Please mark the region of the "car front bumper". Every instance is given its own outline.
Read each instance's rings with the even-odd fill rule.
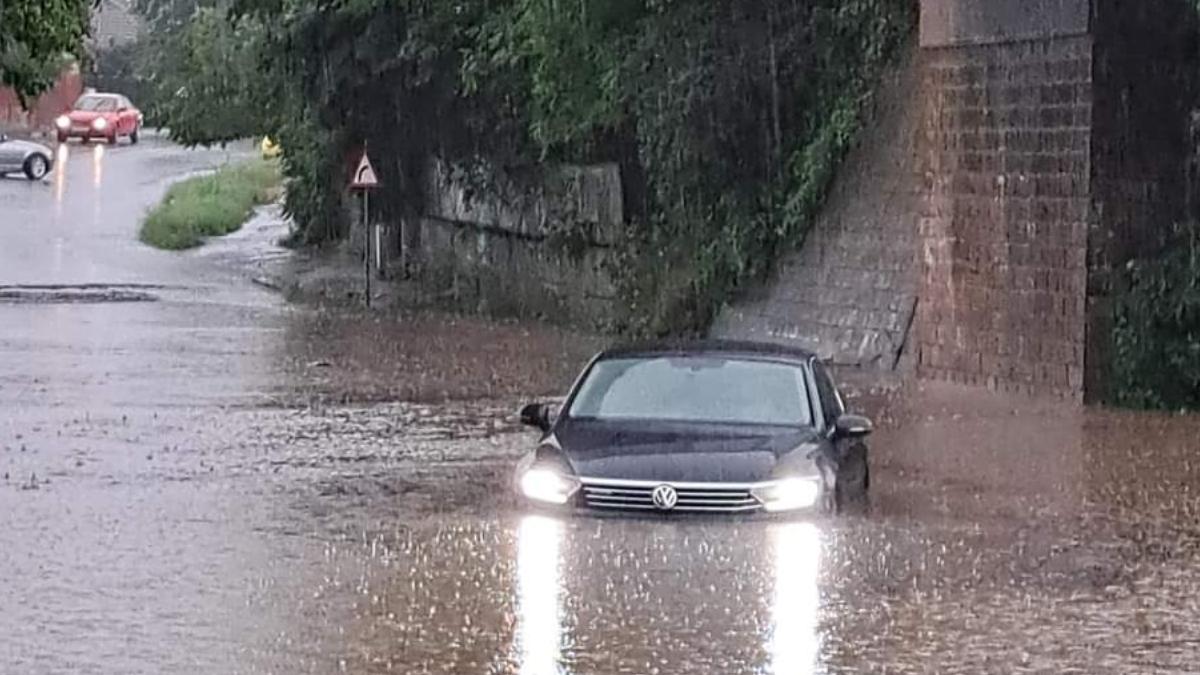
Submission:
[[[760,483],[704,483],[640,481],[590,478],[578,478],[578,489],[565,504],[557,505],[533,502],[539,509],[561,512],[582,512],[596,515],[687,516],[733,515],[739,517],[762,516],[774,517],[824,511],[829,507],[828,492],[814,479],[813,497],[783,506],[787,508],[776,508],[779,504],[764,499],[763,495],[779,485],[782,481],[772,481]]]
[[[77,138],[86,140],[94,138],[109,138],[116,134],[114,127],[109,127],[102,131],[90,126],[76,126],[74,125],[69,128],[65,128],[58,127],[57,132],[60,138]]]

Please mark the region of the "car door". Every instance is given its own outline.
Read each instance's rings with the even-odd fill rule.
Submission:
[[[846,412],[844,402],[826,367],[814,358],[813,365],[813,373],[821,403],[821,407],[827,430],[831,435],[836,427],[837,420]],[[839,467],[839,477],[843,467],[848,467],[852,471],[867,471],[867,444],[861,439],[835,439],[834,449]],[[857,479],[865,481],[864,486],[869,484],[869,478],[864,477]],[[850,478],[851,483],[856,479]]]
[[[119,135],[127,135],[132,132],[131,123],[130,103],[125,97],[118,97],[117,101],[118,111],[118,118],[117,129]]]
[[[15,143],[8,142],[6,138],[0,141],[0,171],[7,172],[16,171],[22,168],[23,151],[19,149]]]

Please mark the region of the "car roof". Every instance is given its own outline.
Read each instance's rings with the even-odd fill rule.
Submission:
[[[617,358],[642,358],[669,355],[687,355],[778,359],[797,362],[806,362],[815,356],[811,351],[781,344],[749,341],[719,340],[708,339],[706,340],[666,340],[624,344],[603,351],[597,358],[601,360]]]

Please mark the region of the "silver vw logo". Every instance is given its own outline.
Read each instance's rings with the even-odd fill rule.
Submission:
[[[675,489],[669,485],[662,485],[653,489],[652,496],[652,500],[655,506],[661,510],[670,510],[674,508],[678,501],[678,495]]]

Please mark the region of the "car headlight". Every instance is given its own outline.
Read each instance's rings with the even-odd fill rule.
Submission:
[[[96,119],[93,123],[94,129],[101,131],[105,130],[108,126],[108,122],[105,118],[101,117]]]
[[[555,470],[544,468],[533,468],[523,474],[520,480],[521,491],[527,498],[536,501],[559,505],[565,504],[579,490],[579,483],[574,479],[564,476]]]
[[[753,491],[753,496],[761,502],[765,510],[769,512],[779,512],[797,510],[812,507],[820,497],[821,487],[817,479],[797,478],[789,478],[772,483]]]

